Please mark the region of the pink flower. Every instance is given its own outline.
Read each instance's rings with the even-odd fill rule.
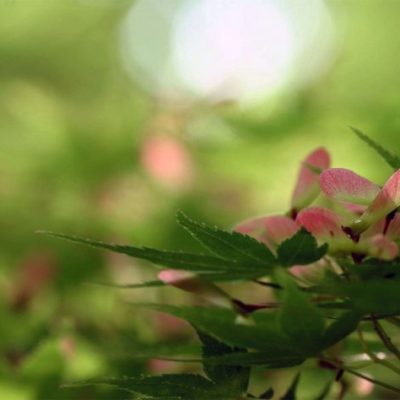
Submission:
[[[312,234],[321,243],[329,243],[329,254],[351,255],[355,259],[360,260],[367,256],[388,260],[394,259],[398,255],[399,250],[395,240],[400,239],[400,216],[393,213],[400,204],[400,170],[393,174],[382,188],[350,170],[342,168],[329,168],[330,159],[326,150],[319,148],[311,153],[303,162],[293,194],[291,204],[291,211],[286,215],[273,215],[254,218],[245,221],[236,226],[235,230],[252,236],[265,244],[274,252],[281,243],[292,236],[302,227]],[[310,206],[318,196],[319,191],[342,206],[343,215],[339,214],[334,210],[322,207]],[[293,274],[298,275],[303,271],[304,267],[293,266],[292,270]]]

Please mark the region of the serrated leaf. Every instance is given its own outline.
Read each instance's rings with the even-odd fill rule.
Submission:
[[[287,391],[280,399],[281,400],[296,400],[296,393],[297,389],[300,379],[300,373],[298,373],[293,380],[290,386]]]
[[[139,247],[123,245],[111,244],[84,238],[50,232],[40,232],[51,236],[94,247],[104,249],[123,254],[133,257],[146,260],[158,265],[164,266],[201,273],[229,273],[238,274],[242,273],[247,274],[260,274],[259,276],[265,275],[265,271],[258,267],[257,271],[245,264],[241,263],[235,261],[213,256],[201,254],[196,254],[181,252],[165,251],[144,247]]]
[[[216,227],[207,226],[206,224],[193,221],[184,214],[180,212],[177,216],[178,223],[182,226],[197,240],[207,249],[216,255],[224,258],[237,260],[246,263],[250,266],[257,265],[268,267],[275,264],[276,260],[273,254],[264,244],[249,236],[238,232],[222,230]]]
[[[278,248],[277,252],[279,261],[283,266],[304,265],[310,264],[319,260],[327,253],[328,245],[326,244],[319,247],[315,238],[308,232],[304,229],[300,229],[296,234],[282,243]]]
[[[282,297],[282,304],[279,310],[279,317],[281,326],[286,335],[291,339],[294,346],[298,346],[306,355],[312,355],[319,350],[321,343],[324,326],[324,321],[320,311],[311,301],[307,294],[300,291],[292,278],[285,272],[285,271],[281,271],[277,273],[279,283],[283,286]]]
[[[392,153],[386,149],[378,143],[362,132],[356,128],[350,127],[350,128],[360,139],[366,143],[382,157],[386,162],[390,166],[395,170],[400,169],[400,157]]]
[[[145,395],[155,399],[172,400],[205,400],[221,398],[225,396],[227,400],[236,400],[237,398],[231,396],[227,397],[224,388],[217,386],[207,379],[199,375],[191,374],[176,374],[172,375],[167,375],[125,378],[108,378],[95,380],[84,384],[87,385],[107,384],[130,393],[137,393]]]
[[[252,314],[251,320],[247,321],[239,321],[238,316],[233,310],[219,308],[191,307],[182,307],[160,304],[141,304],[144,306],[182,318],[189,322],[199,330],[204,332],[229,346],[256,350],[264,355],[264,363],[268,364],[269,358],[275,363],[282,359],[282,367],[286,359],[295,359],[303,361],[301,350],[297,345],[294,345],[280,328],[275,314],[256,312]]]
[[[199,330],[196,331],[202,344],[203,368],[208,378],[217,384],[224,385],[231,394],[238,394],[236,395],[246,392],[249,381],[250,369],[245,367],[237,366],[229,366],[207,362],[207,357],[220,356],[231,354],[236,354],[238,350],[227,345],[206,334]]]

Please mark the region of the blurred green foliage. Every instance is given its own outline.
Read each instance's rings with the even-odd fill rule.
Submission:
[[[144,169],[140,161],[140,149],[147,132],[146,127],[162,107],[128,78],[120,62],[118,31],[122,19],[133,2],[126,0],[103,1],[77,0],[0,0],[0,222],[0,309],[0,399],[116,398],[118,394],[106,388],[56,390],[62,382],[86,379],[103,374],[120,375],[146,371],[145,361],[134,357],[136,350],[166,334],[151,328],[153,321],[125,306],[123,300],[133,296],[171,298],[170,289],[148,292],[142,289],[129,297],[111,289],[85,284],[89,282],[110,281],[136,282],[153,277],[141,265],[92,250],[54,241],[34,234],[39,229],[78,234],[82,236],[169,248],[189,248],[194,245],[175,224],[175,211],[181,209],[201,220],[227,227],[251,215],[285,210],[281,198],[288,198],[299,162],[312,148],[323,145],[334,155],[334,165],[350,168],[381,183],[390,171],[374,154],[349,131],[348,125],[358,127],[383,143],[399,145],[400,119],[400,80],[398,69],[400,53],[399,24],[400,2],[393,0],[328,0],[337,28],[338,51],[333,66],[318,82],[300,92],[289,93],[250,110],[232,106],[198,109],[183,131],[183,137],[195,164],[195,180],[189,188],[181,191],[171,190],[157,183]],[[206,132],[203,136],[191,135],[193,128]]]

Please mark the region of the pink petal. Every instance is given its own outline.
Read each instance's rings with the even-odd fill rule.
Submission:
[[[371,256],[385,260],[391,260],[395,258],[398,254],[399,250],[397,244],[384,235],[382,234],[377,234],[368,239],[368,252]]]
[[[328,241],[334,238],[342,238],[346,236],[342,229],[339,216],[327,209],[318,207],[312,207],[304,210],[299,213],[296,219],[298,223],[317,238],[323,241]]]
[[[299,226],[289,217],[277,215],[260,217],[245,221],[234,228],[237,231],[251,236],[264,243],[272,250],[283,241],[291,237],[299,230]]]
[[[390,177],[371,204],[360,218],[353,223],[351,227],[354,231],[360,233],[366,230],[371,225],[381,219],[400,206],[400,170],[398,170]]]
[[[390,222],[386,235],[387,236],[391,239],[394,240],[399,240],[400,238],[400,214],[398,213],[396,213],[394,217]]]
[[[322,280],[323,276],[324,276],[327,265],[325,260],[319,260],[318,262],[308,265],[296,265],[289,268],[290,273],[298,279],[306,286],[314,285]]]
[[[325,195],[336,200],[351,203],[363,205],[369,205],[374,199],[380,190],[379,186],[362,177],[350,170],[342,168],[330,168],[321,173],[319,180],[321,189]]]
[[[295,188],[292,196],[291,203],[292,209],[299,210],[309,205],[317,196],[320,190],[319,187],[319,172],[312,169],[313,167],[321,171],[329,168],[330,162],[330,157],[328,152],[323,148],[318,148],[308,155],[306,159],[304,160],[300,169]]]

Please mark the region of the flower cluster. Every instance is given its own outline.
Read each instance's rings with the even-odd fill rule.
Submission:
[[[330,168],[330,155],[324,148],[318,148],[306,157],[301,166],[295,188],[292,195],[290,211],[285,215],[269,215],[246,220],[235,227],[236,231],[252,236],[267,245],[272,252],[276,251],[277,246],[303,228],[313,235],[319,242],[329,244],[329,255],[351,255],[357,263],[367,257],[391,260],[397,257],[399,250],[396,242],[400,237],[400,216],[396,211],[400,204],[400,170],[395,172],[382,187],[362,177],[350,170],[341,168]],[[291,270],[298,273],[304,267],[296,267]]]

